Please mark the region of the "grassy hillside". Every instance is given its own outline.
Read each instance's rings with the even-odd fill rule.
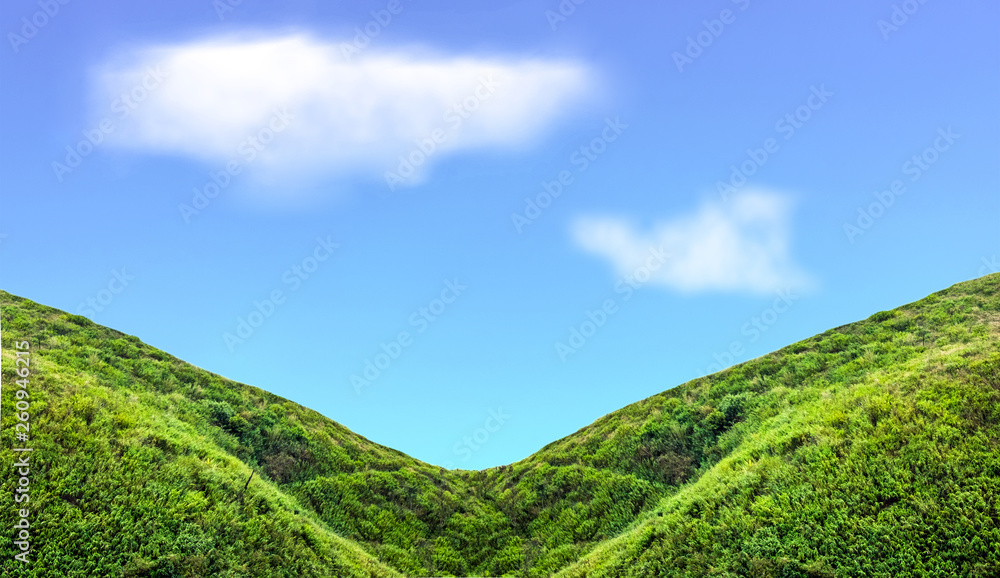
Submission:
[[[691,483],[662,502],[627,531],[558,574],[562,577],[667,576],[1000,576],[1000,298],[1000,275],[992,275],[942,291],[915,303],[831,331],[627,407],[539,453],[585,456],[592,451],[598,464],[637,471],[655,471],[655,463],[674,464],[682,454],[702,457]],[[630,440],[624,444],[592,442],[593,451],[581,440]]]
[[[319,576],[372,577],[398,575],[357,546],[329,531],[315,516],[278,488],[279,465],[262,468],[270,475],[259,475],[243,490],[254,468],[273,457],[304,450],[301,444],[273,423],[290,423],[304,411],[290,403],[253,387],[237,386],[142,344],[139,340],[67,314],[3,293],[2,298],[3,359],[2,446],[0,460],[6,470],[16,459],[11,448],[15,420],[15,341],[28,340],[31,347],[29,384],[30,440],[25,445],[32,446],[29,503],[33,540],[30,566],[12,560],[17,551],[8,538],[0,544],[4,576]],[[406,460],[391,450],[376,446],[328,422],[329,446],[345,448],[337,455],[363,455],[370,461],[387,464]],[[257,446],[242,444],[233,434],[214,426],[232,402],[257,424],[252,430]],[[5,506],[0,510],[0,525],[9,529],[15,525],[13,494],[19,477],[3,474],[0,483]]]
[[[129,336],[0,291],[3,337],[2,464],[13,463],[15,341],[30,341],[32,565],[15,562],[11,539],[0,543],[3,576],[550,576],[992,576],[1000,573],[1000,526],[996,501],[1000,488],[1000,274],[945,289],[916,303],[826,333],[623,408],[517,463],[479,472],[443,470],[367,440],[293,402],[193,367]],[[5,498],[0,524],[11,529],[17,520],[13,500]],[[0,494],[12,497],[18,477],[0,475]]]

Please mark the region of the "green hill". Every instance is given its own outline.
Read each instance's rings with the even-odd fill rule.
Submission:
[[[480,471],[446,471],[367,440],[311,410],[251,386],[232,382],[88,320],[0,292],[4,360],[0,460],[6,469],[24,455],[12,450],[17,415],[17,342],[29,341],[30,374],[21,401],[29,401],[29,453],[30,565],[15,559],[19,476],[0,475],[0,525],[9,529],[0,549],[3,576],[466,576],[1000,576],[1000,451],[1000,278],[999,274],[960,284],[893,311],[883,312],[627,406],[511,465]]]

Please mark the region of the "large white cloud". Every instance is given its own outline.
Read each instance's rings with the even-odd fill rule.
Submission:
[[[302,33],[270,38],[224,38],[140,49],[130,58],[111,60],[97,70],[98,103],[118,102],[117,112],[128,108],[128,114],[116,116],[112,144],[157,153],[172,153],[220,163],[237,156],[240,143],[267,127],[276,110],[285,109],[295,118],[253,161],[254,166],[286,174],[306,175],[366,171],[382,177],[385,170],[397,169],[399,155],[406,156],[429,138],[438,137],[433,151],[415,171],[418,178],[433,162],[454,151],[476,147],[518,147],[542,133],[572,102],[588,94],[594,86],[587,68],[576,62],[560,60],[444,56],[414,49],[377,50],[374,46],[348,58],[342,54],[342,43],[321,41]],[[119,97],[131,93],[143,99],[123,108]],[[150,81],[150,70],[163,79]]]
[[[651,269],[650,282],[684,292],[714,291],[764,293],[784,289],[803,289],[812,285],[809,276],[793,263],[789,249],[790,225],[790,203],[786,197],[765,191],[749,191],[733,197],[729,202],[708,201],[693,213],[661,222],[645,232],[625,218],[604,216],[577,218],[572,227],[573,238],[581,248],[608,259],[620,275],[631,275],[650,262],[651,249],[667,256],[661,265]]]

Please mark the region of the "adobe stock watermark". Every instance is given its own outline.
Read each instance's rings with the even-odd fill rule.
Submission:
[[[427,137],[414,141],[416,146],[406,155],[397,157],[399,162],[395,171],[386,171],[383,176],[390,191],[395,192],[397,185],[404,184],[414,177],[418,171],[439,149],[449,139],[449,132],[454,133],[465,123],[480,106],[492,97],[499,85],[490,73],[486,76],[480,76],[479,83],[470,95],[451,105],[445,112],[442,119],[449,129],[438,127],[431,131]]]
[[[502,406],[498,406],[495,410],[490,408],[487,412],[488,416],[483,423],[483,426],[472,431],[471,435],[466,435],[459,441],[454,444],[452,448],[453,453],[465,463],[472,457],[473,453],[478,451],[489,442],[496,433],[505,425],[512,415],[504,412]],[[455,464],[451,462],[446,462],[441,466],[450,470],[455,468]]]
[[[12,446],[13,455],[17,458],[12,464],[8,479],[17,479],[17,487],[12,489],[18,522],[12,526],[15,532],[13,544],[22,552],[14,555],[14,559],[26,564],[30,564],[33,533],[31,522],[31,513],[28,507],[31,496],[31,474],[30,458],[35,448],[30,447],[31,423],[31,392],[29,385],[33,379],[33,372],[37,372],[37,366],[31,363],[31,343],[26,340],[14,340],[13,383],[9,384],[8,389],[16,400],[12,404],[15,418],[13,436],[16,440]],[[37,540],[37,530],[34,536]]]
[[[552,31],[556,31],[558,26],[567,21],[569,17],[573,15],[576,11],[577,7],[582,5],[588,0],[561,0],[554,10],[548,9],[543,13]]]
[[[568,328],[568,337],[566,342],[559,341],[555,342],[555,349],[560,359],[564,363],[586,345],[589,340],[608,322],[609,318],[620,310],[620,305],[615,298],[609,298],[604,300],[598,308],[585,311],[583,321]],[[635,291],[652,278],[652,274],[662,266],[670,255],[662,244],[657,248],[650,247],[645,262],[630,273],[623,276],[617,280],[614,286],[614,293],[623,295],[621,303],[623,304],[631,299]]]
[[[519,234],[523,232],[524,227],[535,222],[542,214],[563,192],[565,187],[572,185],[574,181],[574,173],[568,169],[562,169],[552,181],[541,181],[542,191],[533,198],[525,197],[525,206],[523,213],[513,212],[510,218],[515,229]],[[605,121],[605,126],[599,135],[577,149],[568,157],[569,164],[575,167],[577,174],[583,173],[607,150],[610,143],[616,141],[629,125],[622,123],[619,116],[612,120],[609,116]]]
[[[63,182],[65,175],[71,173],[82,164],[83,160],[93,152],[115,129],[115,121],[123,120],[132,114],[140,104],[148,98],[149,94],[161,85],[167,75],[158,65],[155,67],[147,66],[142,80],[110,103],[110,112],[115,113],[116,117],[107,116],[101,119],[95,127],[81,131],[84,138],[73,145],[65,146],[66,154],[62,162],[52,161],[51,166],[58,181]]]
[[[730,165],[731,172],[728,181],[717,181],[716,186],[718,192],[725,203],[729,200],[731,195],[747,183],[749,178],[764,166],[772,156],[780,150],[779,141],[773,137],[768,137],[763,142],[760,148],[747,148],[747,158],[738,165],[734,164]],[[825,106],[834,93],[826,89],[825,84],[820,84],[818,88],[814,85],[810,86],[810,93],[803,104],[779,118],[774,125],[775,132],[781,135],[785,141],[789,140],[812,118],[814,114]]]
[[[108,307],[114,300],[115,296],[123,292],[136,278],[128,273],[126,267],[123,267],[119,270],[111,270],[111,277],[104,288],[98,291],[95,296],[89,297],[77,306],[77,314],[85,316],[93,320],[96,315]]]
[[[177,206],[185,224],[190,224],[192,217],[196,216],[206,209],[216,197],[232,183],[233,179],[255,160],[273,141],[277,135],[284,131],[295,117],[287,108],[274,109],[273,115],[265,126],[239,143],[236,148],[237,157],[230,159],[222,170],[209,172],[207,181],[200,187],[196,187],[190,204],[182,203]]]
[[[780,316],[786,312],[800,297],[792,292],[790,288],[776,291],[776,297],[770,307],[764,309],[759,315],[753,316],[741,326],[741,334],[748,339],[747,343],[754,343],[772,326],[776,323]],[[744,341],[740,339],[731,342],[726,350],[712,354],[716,363],[710,364],[701,375],[714,373],[732,365],[742,356],[746,353]]]
[[[222,339],[230,353],[234,353],[236,346],[242,344],[274,314],[278,307],[286,302],[287,298],[286,293],[280,289],[274,289],[261,301],[253,300],[252,309],[246,316],[237,316],[235,332],[223,332]],[[329,259],[339,247],[339,244],[331,241],[331,236],[315,238],[316,244],[310,254],[284,271],[281,276],[281,282],[288,287],[288,292],[292,293],[300,289],[304,281],[309,279],[319,268],[321,264]]]
[[[379,344],[380,351],[370,358],[366,358],[363,363],[364,367],[360,372],[351,374],[349,378],[350,383],[356,394],[360,395],[363,389],[371,386],[400,356],[405,350],[413,345],[415,336],[406,330],[398,332],[394,339]],[[417,334],[425,332],[458,298],[468,287],[455,278],[450,280],[444,280],[444,287],[437,297],[428,302],[426,306],[421,306],[408,317],[408,324],[415,329]]]
[[[738,13],[726,8],[721,11],[717,19],[703,20],[702,24],[703,29],[693,35],[686,36],[687,43],[683,51],[674,51],[671,56],[673,61],[679,72],[684,72],[684,67],[694,63],[724,32],[727,26],[732,25],[736,20]],[[740,13],[744,11],[750,6],[750,0],[731,0],[733,4],[738,5]]]
[[[393,22],[394,17],[400,14],[404,7],[399,0],[389,0],[384,9],[369,12],[372,18],[362,26],[354,26],[355,35],[349,43],[343,41],[340,45],[340,50],[345,59],[350,61],[352,57],[358,54],[370,45],[373,40],[386,28]]]
[[[978,273],[979,277],[995,273],[1000,273],[1000,260],[996,254],[988,258],[984,256],[980,261],[984,264],[979,268]]]
[[[886,189],[872,193],[876,200],[869,204],[867,208],[858,207],[855,223],[843,222],[843,229],[849,242],[854,245],[856,237],[862,236],[866,232],[892,207],[897,199],[907,192],[907,188],[902,179],[894,179]],[[917,182],[927,170],[939,160],[943,154],[951,148],[961,135],[954,133],[950,125],[947,129],[939,128],[936,137],[930,146],[903,163],[900,169],[903,174],[910,176],[910,182]]]
[[[244,0],[213,0],[211,4],[220,22],[223,22],[228,14],[234,12],[236,8],[242,4]]]
[[[893,4],[891,13],[889,19],[878,19],[877,26],[885,41],[888,41],[890,34],[899,31],[902,26],[909,22],[910,18],[918,12],[921,7],[929,1],[927,0],[905,0],[899,4]]]
[[[41,8],[28,17],[21,17],[21,23],[20,34],[13,32],[8,33],[8,39],[15,54],[19,53],[21,47],[27,44],[59,14],[62,6],[68,5],[71,0],[38,0],[37,5]]]

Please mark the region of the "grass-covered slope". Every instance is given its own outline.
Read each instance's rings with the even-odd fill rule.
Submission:
[[[32,566],[14,563],[12,541],[0,542],[4,576],[550,576],[905,576],[1000,575],[997,442],[1000,435],[1000,274],[955,286],[893,312],[884,312],[622,408],[520,462],[479,472],[443,470],[367,440],[312,411],[253,387],[225,380],[91,321],[0,292],[3,338],[2,463],[12,463],[14,340],[31,342]],[[0,524],[11,529],[16,516],[12,499],[5,498]],[[11,497],[17,478],[0,475],[0,495]]]
[[[607,542],[558,575],[563,577],[672,576],[945,576],[986,577],[1000,574],[1000,274],[957,285],[897,310],[877,313],[867,320],[832,330],[768,355],[674,389],[620,410],[542,451],[619,469],[655,473],[659,463],[666,467],[696,459],[691,482],[647,514],[623,535]]]
[[[0,548],[3,576],[160,576],[317,576],[376,577],[399,575],[356,545],[334,534],[280,489],[275,480],[309,466],[289,465],[285,457],[303,455],[309,446],[295,435],[308,426],[298,420],[323,420],[300,407],[255,388],[240,386],[177,360],[130,337],[73,316],[3,293],[1,304],[3,337],[3,390],[0,495],[4,496],[0,527],[11,529],[15,523],[14,490],[20,478],[6,473],[16,458],[12,449],[15,419],[15,341],[30,342],[29,411],[30,440],[17,444],[31,447],[30,488],[28,506],[32,540],[29,566],[14,560],[17,550],[6,532]],[[328,459],[364,460],[386,466],[411,461],[326,421],[312,433],[324,437]],[[245,428],[248,444],[231,432]],[[266,474],[253,477],[248,463]],[[226,416],[228,430],[215,426]]]

